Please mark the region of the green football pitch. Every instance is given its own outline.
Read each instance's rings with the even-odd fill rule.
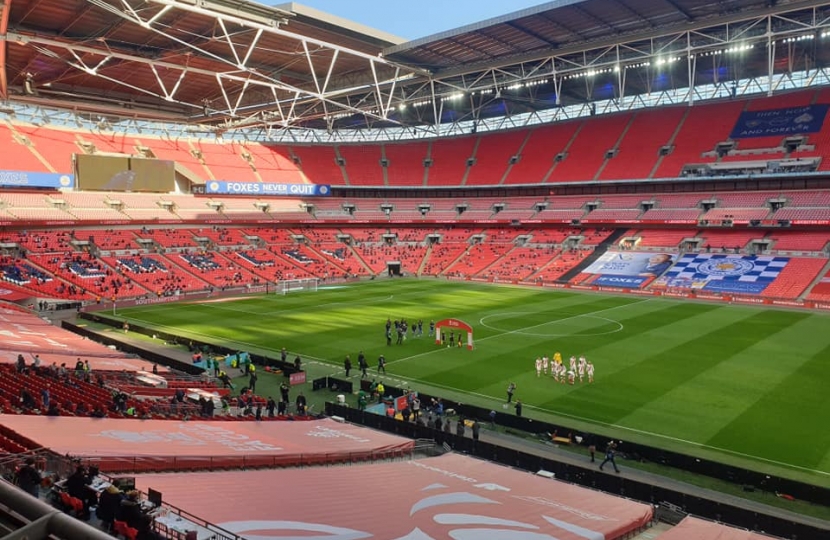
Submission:
[[[830,314],[674,300],[664,298],[572,292],[421,279],[368,282],[327,287],[318,290],[231,300],[170,304],[121,310],[118,315],[139,323],[230,347],[274,354],[283,347],[332,374],[340,371],[347,352],[356,364],[357,353],[363,349],[373,368],[380,353],[387,357],[389,378],[425,392],[510,413],[502,408],[508,383],[515,382],[527,416],[626,439],[823,485],[830,483]],[[595,383],[557,384],[550,376],[537,378],[533,361],[538,355],[550,355],[559,350],[564,359],[584,354],[596,366]],[[429,319],[459,318],[474,328],[475,350],[437,346],[426,334]],[[387,319],[424,320],[424,337],[407,339],[403,345],[386,346],[385,323]]]

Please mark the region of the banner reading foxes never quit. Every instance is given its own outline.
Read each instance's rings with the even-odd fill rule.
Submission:
[[[730,135],[731,139],[779,136],[789,136],[821,132],[829,105],[825,104],[819,104],[787,108],[742,112],[737,121]]]
[[[590,281],[594,285],[624,288],[640,288],[651,279],[658,277],[671,267],[676,255],[664,253],[617,251],[608,251],[582,272],[598,276]]]

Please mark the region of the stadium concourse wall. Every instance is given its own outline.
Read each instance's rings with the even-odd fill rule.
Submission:
[[[0,227],[20,229],[63,227],[91,227],[195,225],[232,225],[236,226],[255,225],[278,225],[282,226],[301,225],[325,225],[352,226],[361,225],[394,226],[429,225],[506,225],[517,226],[558,225],[574,225],[574,219],[515,219],[503,218],[469,219],[462,215],[449,219],[413,218],[396,218],[393,213],[388,219],[346,219],[342,217],[321,215],[317,217],[300,218],[296,217],[277,217],[265,219],[227,218],[172,219],[98,220],[18,220],[0,219]],[[578,220],[578,226],[643,226],[647,228],[680,227],[692,226],[715,230],[732,230],[742,228],[738,226],[702,226],[698,219],[594,219],[589,216]],[[788,227],[795,226],[809,230],[830,226],[830,220],[802,219],[790,219]],[[762,219],[751,229],[760,230],[782,229],[780,221],[775,219]]]
[[[515,280],[500,280],[493,278],[457,277],[447,276],[443,279],[518,286],[529,286],[546,288],[601,292],[695,300],[754,305],[761,305],[791,308],[826,310],[830,311],[830,302],[732,294],[721,294],[708,292],[619,288],[605,285],[584,285],[556,282],[525,281]],[[264,285],[230,288],[217,291],[196,291],[173,296],[152,296],[114,301],[103,299],[97,302],[84,304],[68,301],[63,303],[79,308],[82,313],[97,313],[105,311],[117,312],[119,308],[165,304],[182,301],[194,301],[237,297],[248,295],[267,294],[276,290],[275,286]],[[36,299],[31,297],[25,297],[13,302],[24,306],[32,304]],[[333,283],[361,281],[359,277],[347,279],[329,279]],[[149,331],[148,335],[162,335],[157,331]]]
[[[62,327],[67,330],[110,345],[114,345],[120,349],[143,356],[144,352],[153,356],[166,359],[165,365],[170,365],[188,372],[198,374],[202,373],[202,369],[176,360],[170,359],[117,339],[110,334],[104,335],[63,320]],[[190,343],[201,349],[207,348],[220,355],[232,355],[240,351],[219,344],[192,339],[185,337],[132,323],[129,331],[148,336],[155,337],[169,343]],[[266,356],[249,352],[249,356],[255,364],[279,369],[286,378],[290,378],[293,373],[305,373],[301,370],[297,370],[292,363]],[[122,320],[108,317],[100,313],[91,313],[81,312],[80,318],[109,326],[115,328],[122,328]]]
[[[347,421],[414,439],[433,439],[439,444],[447,444],[456,451],[533,473],[542,470],[554,473],[557,479],[655,505],[667,503],[680,508],[686,513],[747,529],[760,531],[783,538],[827,538],[830,531],[814,525],[758,512],[726,503],[628,479],[620,475],[605,474],[592,467],[583,467],[560,462],[556,460],[449,433],[328,402],[325,413],[343,418]],[[556,426],[521,418],[524,422],[533,423],[533,429],[552,428]],[[818,495],[821,488],[804,484],[805,488]],[[623,442],[622,448],[634,446],[644,449],[648,447]],[[473,418],[472,409],[468,407],[464,409],[466,417]],[[824,502],[828,501],[827,490],[823,490]],[[748,475],[765,476],[745,470]],[[728,466],[712,463],[724,470]],[[484,419],[489,411],[478,410],[486,415],[479,418]],[[694,462],[694,458],[683,456],[689,461]],[[781,480],[772,478],[766,482]],[[506,418],[512,415],[498,415]],[[665,453],[656,449],[650,450]]]

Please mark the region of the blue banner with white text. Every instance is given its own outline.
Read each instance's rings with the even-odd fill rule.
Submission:
[[[648,279],[648,277],[638,276],[625,276],[601,275],[591,281],[592,285],[615,287],[627,289],[631,288],[640,289]]]
[[[1,170],[0,173],[0,187],[11,188],[17,187],[22,188],[70,188],[74,187],[75,183],[74,175],[68,174],[16,171]]]
[[[205,193],[210,194],[260,196],[327,196],[331,195],[331,189],[329,185],[301,184],[261,183],[247,182],[218,181],[208,181],[205,186]]]
[[[742,112],[730,135],[730,139],[752,138],[757,137],[788,136],[820,132],[828,110],[828,104],[819,104],[787,108]]]

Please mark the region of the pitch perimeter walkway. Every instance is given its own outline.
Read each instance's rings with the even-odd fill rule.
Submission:
[[[618,464],[621,468],[621,475],[628,479],[672,490],[688,495],[722,502],[740,508],[785,519],[830,531],[830,521],[808,516],[740,497],[700,487],[653,473],[627,467],[625,460],[619,459]],[[480,437],[483,441],[530,454],[582,467],[591,466],[587,451],[584,455],[552,445],[530,440],[485,428],[481,430]],[[120,330],[96,325],[84,320],[79,320],[79,324],[85,324],[88,328],[130,344],[187,363],[191,362],[190,353],[181,346],[170,346],[159,340],[155,340],[133,333],[124,333]],[[331,366],[308,366],[312,372],[309,377],[310,382],[315,377],[330,374],[338,368]],[[311,390],[309,382],[307,396],[311,399],[317,396]],[[605,474],[616,475],[610,467]]]

